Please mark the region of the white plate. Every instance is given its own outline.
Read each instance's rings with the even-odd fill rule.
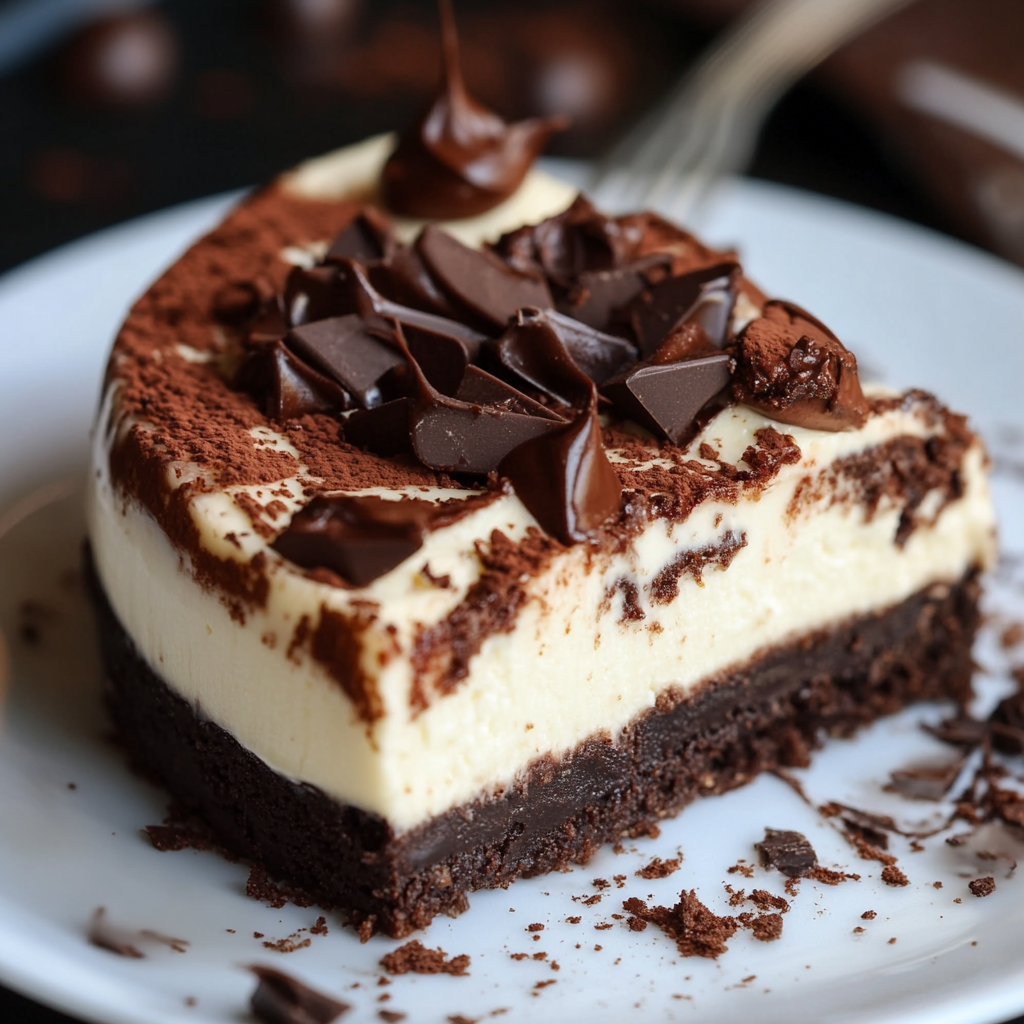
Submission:
[[[473,959],[469,977],[407,975],[379,988],[377,961],[397,943],[379,937],[364,945],[329,917],[330,934],[289,955],[268,951],[252,933],[280,939],[315,922],[316,909],[271,909],[244,897],[245,869],[206,852],[156,853],[138,832],[164,814],[166,798],[131,773],[104,737],[97,663],[84,596],[66,574],[77,562],[82,527],[76,499],[38,486],[80,475],[106,348],[131,298],[199,232],[219,219],[226,201],[218,198],[136,221],[40,259],[0,281],[0,331],[4,340],[0,396],[0,580],[0,624],[11,641],[14,683],[0,749],[0,981],[87,1020],[108,1022],[235,1021],[244,1018],[254,979],[242,968],[253,961],[278,966],[353,1004],[348,1020],[376,1020],[381,1009],[407,1012],[410,1020],[442,1021],[454,1013],[476,1018],[507,1007],[507,1020],[860,1021],[993,1022],[1024,1011],[1024,880],[933,839],[920,854],[893,842],[912,885],[897,890],[878,882],[879,864],[856,860],[838,833],[773,776],[740,791],[697,803],[664,827],[660,839],[636,842],[621,856],[606,848],[586,867],[471,896],[472,910],[456,920],[440,919],[420,939]],[[1019,392],[1023,371],[1024,275],[990,257],[890,219],[777,187],[744,182],[721,197],[704,229],[713,240],[741,244],[750,273],[774,293],[792,297],[822,317],[891,383],[926,385],[972,416],[1007,459],[996,481],[1006,552],[1024,554],[1024,490],[1013,475],[1012,447],[1024,434]],[[724,883],[782,893],[782,877],[759,868],[749,881],[725,871],[740,858],[752,859],[764,826],[799,829],[809,836],[823,863],[863,874],[835,889],[803,881],[779,942],[763,945],[742,931],[719,960],[680,959],[672,942],[652,926],[637,935],[612,918],[628,895],[670,904],[689,887],[714,909],[728,911]],[[889,769],[940,749],[916,724],[943,711],[932,706],[886,720],[853,742],[833,742],[801,777],[815,801],[834,799],[915,821],[937,813],[933,805],[904,802],[880,791]],[[185,954],[155,945],[146,960],[123,959],[86,943],[87,922],[98,905],[120,926],[152,929],[189,941]],[[1003,615],[1024,614],[1011,563],[994,583],[989,606]],[[986,699],[998,692],[1006,654],[988,637],[978,650]],[[633,873],[653,855],[670,856],[684,850],[683,868],[665,880],[645,882]],[[36,647],[16,638],[25,599],[43,605]],[[984,900],[970,896],[965,881],[989,873],[997,875],[997,891]],[[572,900],[596,892],[591,879],[628,876],[593,906]],[[538,942],[524,929],[534,921],[546,925]]]

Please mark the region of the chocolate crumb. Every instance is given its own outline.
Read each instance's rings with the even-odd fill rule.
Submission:
[[[311,938],[299,939],[299,933],[294,933],[286,938],[275,940],[267,940],[262,943],[264,947],[270,950],[281,953],[290,953],[311,946]]]
[[[895,944],[897,940],[896,937],[893,937],[888,940],[888,944]]]
[[[974,896],[979,897],[986,897],[996,890],[995,879],[991,875],[971,881],[968,886]]]
[[[458,955],[448,959],[448,954],[441,949],[429,949],[417,940],[412,940],[381,958],[380,966],[390,974],[403,975],[408,973],[427,974],[437,974],[442,973],[458,976],[467,976],[471,958],[465,954]]]
[[[865,929],[861,926],[857,926],[853,929],[853,933],[864,933]]]
[[[958,897],[956,897],[953,902],[958,904],[962,904],[962,899]]]
[[[264,933],[259,932],[254,930],[253,934],[253,938],[256,939],[261,939],[264,937]]]
[[[677,947],[682,956],[697,956],[716,958],[727,950],[726,941],[736,932],[737,924],[735,917],[719,917],[699,901],[694,890],[682,890],[678,904],[671,908],[658,906],[649,908],[646,903],[634,897],[623,902],[623,908],[633,916],[627,923],[631,930],[638,931],[643,929],[634,925],[632,921],[654,924],[676,941]]]
[[[581,923],[581,917],[577,916],[571,916],[566,918],[566,922],[573,925]]]
[[[525,930],[529,932],[536,932],[543,931],[546,926],[542,923],[530,923]]]
[[[636,876],[649,880],[668,877],[680,868],[683,859],[681,853],[678,857],[666,860],[656,857],[647,864],[635,872]]]
[[[597,924],[594,926],[595,930],[606,930],[611,928],[614,926],[609,922],[603,922]]]
[[[940,881],[936,881],[932,883],[933,888],[938,889],[944,888],[943,887],[943,883]]]
[[[300,981],[280,971],[253,964],[249,969],[259,980],[250,1002],[253,1015],[266,1024],[329,1024],[351,1008],[348,1004],[338,1001],[311,988]]]
[[[407,1017],[405,1012],[382,1009],[378,1011],[378,1017],[388,1024],[396,1024]]]
[[[145,954],[118,929],[113,928],[106,921],[106,911],[104,907],[98,907],[93,914],[87,934],[87,939],[92,945],[124,957],[136,959],[144,958]]]
[[[893,864],[884,866],[881,876],[882,881],[891,886],[898,887],[909,885],[909,880],[903,871]]]
[[[454,1014],[447,1017],[448,1024],[478,1024],[479,1018],[470,1018],[460,1014]]]
[[[781,914],[774,914],[761,914],[750,923],[749,927],[755,939],[766,942],[780,939],[783,928],[783,920]]]
[[[529,958],[531,956],[529,954],[520,952],[509,953],[511,959],[518,961],[521,961]]]
[[[738,863],[726,869],[729,874],[739,874],[748,879],[753,877],[754,871],[752,866],[741,863]]]
[[[865,920],[874,920],[877,916],[877,912],[873,910],[868,910],[861,914],[861,918]]]
[[[839,871],[825,868],[819,865],[814,868],[810,873],[810,877],[816,881],[826,885],[835,886],[847,880],[859,881],[861,876],[854,873],[846,873]]]
[[[319,916],[313,926],[310,927],[311,934],[320,936],[329,934],[325,916]]]
[[[610,883],[606,879],[602,878],[596,878],[592,880],[592,884],[598,889],[602,890],[606,889],[610,887]]]

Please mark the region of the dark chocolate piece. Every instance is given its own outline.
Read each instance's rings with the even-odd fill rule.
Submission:
[[[381,213],[371,206],[367,206],[334,239],[324,258],[325,263],[335,262],[341,259],[352,259],[364,264],[390,257],[397,248],[397,243],[392,225]]]
[[[301,360],[280,341],[274,341],[263,345],[252,353],[236,375],[235,385],[258,398],[266,415],[280,421],[299,417],[309,413],[345,410],[351,406],[350,396],[342,387]]]
[[[675,276],[671,276],[656,284],[637,299],[632,308],[632,319],[635,335],[643,358],[652,355],[668,334],[687,321],[699,324],[712,347],[721,348],[727,343],[740,266],[732,260]]]
[[[517,310],[526,307],[551,308],[553,299],[543,278],[518,272],[489,251],[470,248],[436,225],[427,225],[415,242],[416,250],[433,278],[453,300],[486,323],[501,329]]]
[[[621,503],[621,484],[605,453],[597,417],[597,397],[593,391],[590,402],[570,423],[517,447],[500,464],[497,471],[510,481],[517,495],[545,531],[566,544],[583,541],[619,512]]]
[[[922,728],[943,742],[955,746],[970,748],[978,746],[983,743],[989,734],[989,723],[966,716],[962,715],[944,720],[935,726],[924,724]]]
[[[509,411],[561,422],[564,419],[555,412],[542,405],[515,388],[477,366],[468,366],[458,390],[456,397],[462,402],[504,409]]]
[[[402,245],[396,248],[387,258],[367,267],[368,278],[381,295],[396,303],[454,320],[458,319],[459,313],[452,301],[447,297],[430,275],[414,247]]]
[[[285,337],[289,329],[288,321],[284,311],[283,296],[275,296],[260,305],[249,324],[247,332],[247,343],[253,347],[281,340]]]
[[[993,876],[988,876],[976,879],[968,883],[968,887],[972,894],[977,897],[986,897],[996,890],[996,884]]]
[[[736,402],[750,406],[781,422],[814,429],[832,431],[862,427],[868,415],[868,406],[860,386],[856,358],[820,321],[791,303],[773,300],[765,304],[763,316],[752,321],[739,336],[737,347],[737,367],[732,386],[733,397]]]
[[[817,863],[816,854],[805,836],[798,832],[765,828],[765,838],[755,845],[763,865],[777,868],[781,872],[791,878],[801,877],[813,869]]]
[[[379,380],[388,370],[405,363],[403,354],[368,331],[362,318],[356,315],[347,315],[318,320],[292,329],[286,340],[287,346],[307,362],[335,379],[364,408],[371,408],[382,403]]]
[[[611,380],[602,387],[601,393],[615,404],[621,414],[678,444],[701,408],[728,384],[732,374],[733,358],[726,353],[717,353],[710,356],[662,365],[641,365]]]
[[[622,266],[604,270],[585,270],[578,274],[568,295],[558,303],[558,310],[588,325],[600,330],[607,330],[615,318],[615,314],[625,309],[650,285],[649,276],[653,270],[667,271],[672,261],[668,254],[653,254]]]
[[[412,408],[411,399],[403,397],[389,401],[372,409],[356,410],[343,421],[342,434],[345,441],[355,446],[385,457],[411,452],[410,419]]]
[[[543,758],[499,794],[454,809],[397,835],[381,817],[335,801],[314,787],[282,777],[165,685],[138,651],[114,615],[90,567],[87,573],[96,607],[108,689],[108,707],[130,752],[186,805],[216,823],[221,840],[236,854],[261,860],[269,871],[302,887],[322,905],[344,908],[352,921],[400,939],[440,914],[465,910],[467,890],[504,887],[523,874],[536,875],[590,859],[600,844],[646,831],[702,795],[724,792],[748,782],[757,773],[792,764],[794,748],[818,748],[827,733],[844,735],[913,701],[951,698],[963,704],[971,696],[972,642],[979,618],[977,573],[972,573],[939,594],[931,587],[880,614],[864,616],[772,649],[677,702],[669,697],[630,724],[616,743],[601,734],[584,741],[562,763]]]
[[[373,496],[321,496],[314,498],[294,516],[290,525],[275,541],[273,546],[282,556],[305,568],[327,568],[355,586],[364,586],[392,569],[414,553],[422,544],[426,531],[450,524],[479,506],[465,501],[442,504],[406,497],[396,502]]]
[[[502,366],[543,393],[567,405],[577,405],[587,400],[593,388],[592,381],[571,355],[566,342],[575,336],[560,329],[560,322],[566,319],[555,314],[556,320],[549,311],[525,309],[520,311],[494,346],[495,355]],[[581,353],[593,365],[608,367],[632,350],[620,339],[608,339],[616,344],[602,361],[593,357],[605,336],[596,333],[589,344],[580,346]]]
[[[1024,693],[1018,691],[1001,700],[990,716],[989,721],[993,747],[1003,753],[1011,755],[1018,755],[1024,752]]]
[[[350,1005],[331,998],[311,988],[297,979],[278,970],[260,965],[252,965],[248,969],[260,979],[250,1001],[252,1012],[263,1024],[329,1024],[350,1009]]]
[[[516,191],[550,136],[568,126],[564,117],[533,119],[510,125],[467,95],[462,78],[457,38],[450,0],[440,0],[444,62],[441,86],[437,95],[400,139],[384,168],[381,183],[385,202],[394,211],[404,215],[434,219],[469,218],[492,208]]]
[[[938,801],[944,798],[959,776],[966,762],[965,756],[947,764],[922,766],[895,770],[890,773],[890,783],[886,785],[885,789],[910,799]]]
[[[284,314],[289,325],[293,327],[349,312],[343,306],[343,297],[338,269],[333,265],[324,264],[310,268],[294,267],[286,280],[283,296]]]

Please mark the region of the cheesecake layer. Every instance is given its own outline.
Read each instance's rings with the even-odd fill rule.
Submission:
[[[686,449],[641,445],[608,431],[610,457],[638,508],[638,524],[604,544],[565,547],[540,534],[532,517],[513,494],[498,495],[452,525],[432,532],[416,554],[365,588],[340,588],[312,578],[268,547],[313,480],[294,453],[294,471],[279,481],[193,496],[187,505],[200,549],[243,571],[258,563],[263,599],[243,608],[217,579],[196,581],[195,561],[170,541],[150,512],[118,490],[107,470],[109,441],[99,437],[90,498],[90,532],[100,581],[140,654],[171,688],[279,773],[383,818],[400,831],[512,784],[537,756],[560,758],[602,730],[614,738],[667,692],[686,694],[763,652],[842,621],[896,605],[933,583],[951,584],[992,559],[993,527],[982,449],[961,424],[924,395],[874,399],[874,411],[863,430],[831,433],[786,427],[742,406],[724,409]],[[365,487],[355,493],[465,500],[478,492],[407,487],[397,492]],[[255,530],[250,510],[287,489],[277,517]],[[675,510],[651,514],[660,499]]]
[[[537,757],[501,793],[461,805],[401,833],[386,819],[276,772],[156,674],[116,617],[93,574],[103,653],[109,670],[109,710],[135,756],[189,807],[200,812],[228,847],[305,890],[322,904],[344,909],[366,938],[376,929],[398,938],[427,925],[436,914],[462,912],[472,889],[507,885],[517,877],[542,873],[587,859],[604,842],[644,832],[700,795],[721,793],[775,767],[804,765],[825,734],[844,735],[913,701],[950,698],[964,703],[971,695],[971,643],[978,621],[976,573],[972,571],[950,584],[934,584],[890,608],[859,616],[765,651],[687,694],[671,689],[613,738],[603,731],[587,737],[560,758]]]

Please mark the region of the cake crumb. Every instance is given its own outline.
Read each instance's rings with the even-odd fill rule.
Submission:
[[[877,916],[877,912],[873,910],[868,910],[862,913],[861,918],[865,920],[874,920]]]
[[[453,1014],[446,1018],[449,1024],[478,1024],[479,1018],[470,1018],[460,1014]]]
[[[852,880],[859,881],[861,876],[859,874],[847,873],[822,867],[818,864],[810,873],[811,878],[823,884],[834,886],[838,885],[847,880]]]
[[[994,877],[989,876],[976,879],[969,883],[968,887],[974,896],[979,897],[985,897],[991,894],[996,888]]]
[[[321,915],[309,929],[311,934],[320,936],[327,935],[329,932],[325,917]]]
[[[865,929],[861,926],[857,926],[853,929],[853,933],[864,933]]]
[[[543,931],[546,926],[542,923],[532,923],[527,926],[525,930],[532,933],[535,932]]]
[[[729,874],[739,874],[748,879],[752,878],[754,873],[753,867],[740,862],[726,869]]]
[[[625,875],[614,875],[613,880],[616,884],[617,888],[621,888],[625,887],[627,876]]]
[[[405,1012],[382,1009],[378,1011],[378,1017],[388,1024],[398,1024],[396,1023],[403,1020],[408,1016]]]
[[[932,884],[933,888],[938,889],[944,888],[943,887],[943,883],[940,881],[934,881]]]
[[[581,916],[570,916],[565,919],[567,923],[575,925],[581,923]]]
[[[531,954],[520,952],[514,952],[509,954],[511,959],[518,961],[521,961],[529,958]]]
[[[903,871],[894,864],[888,864],[884,868],[881,874],[881,879],[885,884],[896,887],[905,886],[909,884],[909,880]]]
[[[447,974],[455,976],[467,976],[471,960],[467,954],[461,954],[448,959],[448,954],[441,949],[429,949],[416,939],[411,941],[385,955],[379,962],[381,967],[390,974],[403,975],[408,973],[427,974]]]
[[[953,902],[958,904],[962,904],[962,900],[960,897],[956,897]]]
[[[679,870],[683,859],[681,852],[676,858],[664,860],[657,857],[653,858],[649,863],[635,872],[636,876],[649,880],[654,879],[661,879],[669,876]]]
[[[716,958],[727,950],[726,942],[737,930],[736,918],[717,916],[697,898],[695,890],[682,890],[678,904],[671,908],[658,906],[649,908],[646,903],[634,897],[623,902],[623,907],[632,917],[626,922],[632,931],[644,930],[640,924],[633,924],[634,920],[644,926],[649,922],[654,924],[674,940],[681,955]]]
[[[888,940],[888,944],[895,944],[897,940],[896,937],[893,937]]]
[[[592,880],[592,884],[596,888],[600,890],[606,889],[610,887],[610,883],[606,879],[602,878],[596,878]]]

